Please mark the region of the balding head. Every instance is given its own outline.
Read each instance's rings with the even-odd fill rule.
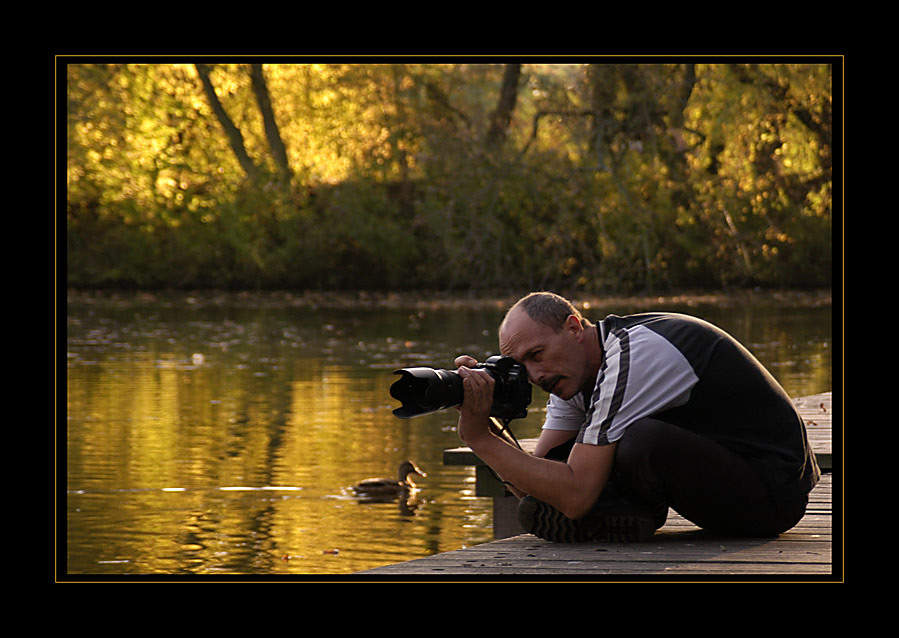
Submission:
[[[522,298],[510,308],[500,326],[499,332],[500,338],[509,320],[515,313],[524,312],[535,322],[553,329],[556,333],[560,331],[569,317],[573,315],[581,322],[586,323],[580,312],[566,299],[554,293],[548,292],[534,292]]]

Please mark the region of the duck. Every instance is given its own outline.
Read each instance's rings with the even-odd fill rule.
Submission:
[[[412,461],[406,460],[399,465],[397,478],[369,478],[361,481],[350,489],[358,496],[373,497],[400,497],[416,487],[415,483],[409,479],[409,475],[414,474],[424,478],[428,475]]]

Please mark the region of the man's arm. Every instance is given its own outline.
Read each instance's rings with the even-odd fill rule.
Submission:
[[[565,443],[577,436],[577,432],[568,430],[555,430],[543,429],[534,449],[534,456],[545,457],[552,449]]]
[[[615,444],[602,446],[575,444],[566,463],[533,456],[509,444],[491,431],[489,415],[492,404],[494,380],[487,372],[460,367],[459,372],[463,379],[464,399],[460,407],[459,434],[463,442],[490,467],[519,490],[551,505],[573,519],[584,516],[599,497],[611,471],[615,448]]]

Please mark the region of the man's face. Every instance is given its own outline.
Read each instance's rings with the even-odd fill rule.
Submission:
[[[534,321],[522,310],[516,310],[508,319],[500,336],[500,352],[511,357],[526,367],[530,382],[563,399],[568,399],[576,395],[587,383],[591,383],[588,356],[583,342],[584,330],[579,320],[571,315],[561,331],[556,332],[551,328]]]

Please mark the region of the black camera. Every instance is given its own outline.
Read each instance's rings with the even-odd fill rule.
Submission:
[[[416,367],[394,371],[403,376],[390,387],[390,395],[403,403],[402,407],[392,411],[398,418],[409,418],[434,412],[461,404],[463,399],[462,379],[458,372],[451,370],[441,370],[424,367]],[[493,403],[490,416],[508,420],[525,417],[531,400],[531,387],[524,367],[512,358],[496,355],[474,368],[486,370],[495,380]]]

